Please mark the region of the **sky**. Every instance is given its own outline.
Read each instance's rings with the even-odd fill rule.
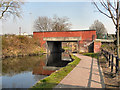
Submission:
[[[109,34],[110,33],[115,33],[115,28],[113,23],[112,20],[100,13],[91,2],[88,1],[90,0],[81,0],[78,2],[79,0],[74,0],[74,3],[73,0],[68,0],[67,2],[63,2],[66,0],[60,2],[56,2],[55,0],[51,0],[51,2],[48,2],[48,0],[45,0],[43,3],[43,0],[38,2],[39,1],[33,0],[35,1],[31,0],[29,2],[27,1],[22,7],[22,18],[13,19],[12,17],[8,18],[7,20],[3,20],[2,23],[2,32],[0,32],[0,33],[5,34],[19,34],[19,27],[21,27],[21,31],[22,33],[25,32],[29,34],[32,34],[34,29],[33,30],[34,21],[40,16],[46,16],[51,18],[55,15],[57,15],[59,17],[63,17],[65,16],[69,18],[69,22],[72,24],[71,29],[74,30],[78,29],[81,30],[88,30],[90,26],[94,23],[95,20],[98,20],[103,23]],[[60,0],[57,0],[58,1]]]

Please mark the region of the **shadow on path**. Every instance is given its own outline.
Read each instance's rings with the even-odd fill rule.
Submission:
[[[65,87],[69,88],[73,87],[78,88],[76,87],[81,88],[105,88],[105,86],[103,76],[101,69],[101,68],[98,61],[100,59],[98,58],[99,59],[92,58],[88,56],[86,56],[79,54],[75,54],[75,56],[76,56],[81,59],[81,60],[77,66],[59,83],[61,84],[59,84],[54,88],[67,88]]]

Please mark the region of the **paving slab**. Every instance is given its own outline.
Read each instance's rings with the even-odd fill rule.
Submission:
[[[90,56],[86,56],[79,54],[73,54],[76,56],[81,59],[81,60],[77,66],[61,81],[55,88],[70,88],[74,87],[81,88],[79,87],[86,88],[105,88],[105,87],[104,83],[101,69],[99,65],[98,66],[98,62],[97,59],[89,57]]]

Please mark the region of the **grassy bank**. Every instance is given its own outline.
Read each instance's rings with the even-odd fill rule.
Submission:
[[[56,85],[60,83],[60,82],[64,77],[68,75],[68,72],[69,74],[78,63],[79,63],[80,59],[75,56],[72,55],[72,57],[74,60],[74,61],[70,63],[65,67],[64,67],[53,73],[49,76],[41,80],[32,87],[33,88],[52,88],[56,86]]]
[[[94,58],[98,58],[98,53],[83,53],[83,55],[90,56]]]
[[[71,50],[73,48],[71,47],[63,47],[64,50]]]
[[[115,74],[116,68],[115,70],[115,65],[113,68],[113,72],[111,72],[111,65],[109,68],[109,63],[108,62],[102,53],[101,55],[100,53],[99,58],[99,64],[102,68],[102,70],[104,78],[105,88],[110,88],[111,90],[114,89],[118,89],[120,85],[119,83],[120,81],[120,74],[118,75]]]
[[[33,37],[29,36],[15,35],[6,35],[2,36],[2,56],[3,58],[10,57],[22,56],[26,55],[30,55],[39,54],[43,52],[43,49],[40,48],[40,43],[38,39],[34,39]]]

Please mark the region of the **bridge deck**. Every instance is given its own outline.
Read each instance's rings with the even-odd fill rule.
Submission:
[[[43,40],[48,41],[80,41],[81,39],[81,37],[44,37]]]
[[[99,65],[98,64],[97,59],[92,58],[87,56],[85,56],[78,54],[74,54],[81,59],[80,63],[63,79],[60,83],[61,84],[59,84],[54,88],[103,88],[105,87],[102,75],[101,69]]]

